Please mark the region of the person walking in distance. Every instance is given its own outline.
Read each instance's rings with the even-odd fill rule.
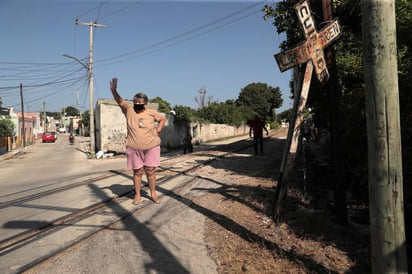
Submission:
[[[118,94],[117,89],[118,78],[113,78],[110,82],[110,89],[115,100],[119,105],[126,118],[127,126],[126,148],[127,162],[127,168],[133,170],[133,180],[136,194],[132,203],[136,205],[140,202],[141,194],[141,183],[143,174],[145,173],[149,184],[150,196],[153,202],[158,203],[160,202],[156,192],[156,169],[160,164],[160,146],[161,140],[159,136],[165,124],[165,117],[157,111],[147,108],[148,98],[144,93],[138,93],[133,97],[133,106],[126,101]],[[157,121],[157,127],[154,126]]]
[[[188,129],[187,128],[186,133],[183,139],[183,154],[190,153],[194,152],[193,151],[192,138],[191,132],[190,134],[190,129]]]
[[[258,144],[260,149],[261,154],[263,154],[263,130],[265,130],[268,136],[269,133],[264,124],[257,115],[255,115],[253,120],[251,120],[249,124],[250,128],[249,134],[250,138],[252,138],[252,134],[253,132],[254,147],[255,155],[259,154],[258,153]]]

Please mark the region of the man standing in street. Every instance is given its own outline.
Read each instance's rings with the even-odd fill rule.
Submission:
[[[252,133],[253,131],[254,147],[255,155],[258,155],[258,144],[260,149],[261,154],[263,154],[263,128],[266,132],[268,136],[269,133],[264,124],[261,120],[257,115],[255,115],[253,120],[251,120],[249,124],[250,128],[249,135],[251,139],[252,137]]]
[[[159,136],[165,124],[165,117],[161,114],[154,110],[147,108],[148,98],[144,93],[137,93],[133,99],[133,106],[121,98],[117,91],[118,78],[113,78],[110,83],[110,89],[115,100],[119,105],[126,118],[127,124],[126,150],[127,160],[127,168],[133,170],[133,179],[135,190],[135,196],[133,202],[136,206],[140,202],[141,194],[141,183],[143,174],[145,173],[149,184],[150,196],[153,202],[158,203],[160,202],[156,192],[156,169],[160,164],[160,146],[161,140]],[[155,126],[157,121],[157,128]]]

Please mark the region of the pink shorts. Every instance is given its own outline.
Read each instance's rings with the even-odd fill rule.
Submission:
[[[146,150],[136,150],[132,148],[127,147],[126,149],[127,161],[127,168],[130,169],[136,170],[142,168],[143,166],[152,167],[158,167],[160,164],[160,146],[159,146],[154,147],[154,148]]]

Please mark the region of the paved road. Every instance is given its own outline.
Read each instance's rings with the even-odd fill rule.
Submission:
[[[108,229],[100,232],[76,245],[62,254],[29,271],[29,273],[135,273],[204,273],[210,274],[217,273],[217,266],[209,254],[204,239],[204,228],[205,216],[190,207],[190,200],[184,198],[184,194],[195,188],[201,189],[212,187],[209,182],[198,180],[186,188],[184,192],[180,192],[178,198],[165,195],[161,195],[162,201],[160,205],[153,204],[140,211],[136,212],[132,215],[123,219]]]
[[[206,217],[190,207],[191,201],[183,195],[201,195],[192,189],[206,189],[213,186],[202,180],[181,176],[158,188],[163,202],[159,205],[153,204],[149,201],[136,208],[129,199],[110,205],[108,209],[74,224],[62,227],[59,231],[26,244],[24,248],[2,253],[0,259],[0,273],[18,273],[29,268],[28,273],[216,273],[216,266],[213,260],[209,257],[204,239],[203,223]],[[24,204],[25,216],[16,218],[25,222],[13,222],[14,217],[10,210],[2,216],[9,222],[3,224],[2,231],[24,229],[28,226],[38,225],[39,219],[47,220],[51,213],[56,214],[84,206],[97,199],[107,199],[120,189],[131,188],[131,179],[124,176],[116,176],[110,179],[99,181],[69,195],[48,197],[49,203],[43,200]],[[97,160],[88,160],[81,150],[77,150],[75,171],[100,170],[108,170],[124,167],[126,158]],[[47,145],[52,148],[48,153],[66,149],[66,144],[61,143],[53,148],[54,144],[36,144],[28,149],[21,157],[35,162],[35,154],[42,155],[38,150],[43,151]],[[218,145],[246,139],[246,136],[220,141],[195,148],[195,151],[209,148]],[[44,209],[42,218],[38,213],[31,218],[30,210],[37,210],[40,208]],[[58,256],[40,263],[48,256],[59,251],[63,251]],[[108,229],[96,232],[120,218],[122,218]],[[179,187],[179,194],[171,195],[170,191]],[[14,164],[19,165],[18,160],[24,160],[16,157]],[[78,243],[85,235],[90,238]],[[0,165],[5,164],[9,161],[0,161]],[[19,167],[24,170],[24,164]],[[66,249],[69,245],[73,248]],[[5,194],[2,198],[9,196]],[[22,212],[20,207],[18,212]]]

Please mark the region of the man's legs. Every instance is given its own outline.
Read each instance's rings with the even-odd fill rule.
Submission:
[[[144,172],[143,166],[142,168],[135,170],[133,170],[133,179],[135,190],[134,204],[140,202],[141,194],[141,186],[142,176]]]
[[[254,136],[254,151],[256,156],[258,153],[258,144],[259,140],[258,137]]]
[[[263,137],[259,137],[260,149],[261,154],[263,154]]]
[[[149,167],[145,166],[144,168],[147,178],[149,184],[150,194],[151,197],[154,202],[158,202],[158,197],[156,191],[156,177],[155,172],[156,168],[154,167]]]

